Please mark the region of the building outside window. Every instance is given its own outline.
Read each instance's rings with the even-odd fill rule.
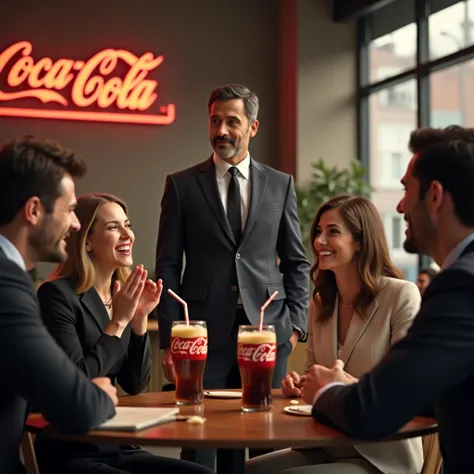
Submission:
[[[408,278],[414,280],[420,264],[425,265],[429,263],[427,257],[407,254],[403,249],[405,226],[403,219],[396,214],[396,206],[403,194],[400,181],[412,156],[407,146],[411,130],[423,126],[444,127],[452,125],[474,126],[474,0],[397,0],[358,20],[359,54],[359,157],[369,171],[370,184],[373,188],[372,199],[382,215],[392,257]]]

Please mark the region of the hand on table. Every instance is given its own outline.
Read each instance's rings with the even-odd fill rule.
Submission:
[[[112,385],[111,380],[107,377],[99,377],[91,379],[91,382],[97,386],[107,394],[111,399],[115,407],[118,403],[117,391],[116,388]]]
[[[301,389],[306,379],[306,375],[300,376],[294,371],[292,371],[281,381],[281,386],[283,394],[288,397],[301,397]]]
[[[301,395],[305,402],[309,404],[313,404],[316,393],[322,388],[330,383],[337,382],[347,385],[358,382],[358,379],[352,376],[343,370],[344,366],[344,362],[338,359],[334,363],[333,367],[329,369],[320,365],[314,365],[311,367],[301,388]]]

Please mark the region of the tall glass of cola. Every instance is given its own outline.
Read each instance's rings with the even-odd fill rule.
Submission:
[[[176,401],[177,405],[190,405],[202,403],[204,398],[203,387],[203,378],[207,355],[208,345],[207,327],[205,321],[189,321],[189,325],[182,321],[174,321],[171,334],[171,353],[176,375]]]
[[[273,372],[276,360],[276,337],[274,325],[263,326],[260,331],[258,326],[243,325],[245,326],[239,326],[238,341],[238,363],[240,371],[243,391],[242,402],[242,410],[245,412],[266,411],[271,409],[272,405],[271,394]]]

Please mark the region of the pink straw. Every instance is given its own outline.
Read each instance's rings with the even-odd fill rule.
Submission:
[[[179,302],[183,305],[184,309],[185,323],[187,325],[189,325],[189,320],[188,307],[186,302],[181,298],[173,291],[171,289],[167,289],[168,293],[173,297]]]
[[[258,324],[259,332],[263,331],[262,330],[264,313],[265,310],[274,298],[277,296],[278,292],[279,291],[274,291],[274,292],[264,304],[261,308],[260,311],[259,326]]]

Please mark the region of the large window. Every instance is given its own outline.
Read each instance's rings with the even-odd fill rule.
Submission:
[[[474,67],[474,0],[397,0],[359,20],[358,31],[359,47],[359,155],[364,165],[368,168],[370,180],[373,190],[372,199],[382,215],[388,242],[393,260],[404,272],[407,279],[415,280],[419,265],[427,265],[427,257],[406,254],[403,249],[405,224],[395,209],[402,195],[400,180],[411,157],[407,147],[410,132],[415,128],[425,126],[444,127],[455,124],[474,127]]]

